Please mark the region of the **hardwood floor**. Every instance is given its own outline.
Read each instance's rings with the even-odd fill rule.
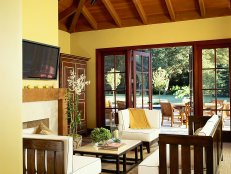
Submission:
[[[230,166],[231,162],[231,143],[223,143],[223,161],[221,163],[220,170],[220,174],[230,174],[231,172],[231,164]]]

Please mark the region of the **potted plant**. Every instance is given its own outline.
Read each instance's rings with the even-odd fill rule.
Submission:
[[[74,149],[79,148],[77,147],[81,146],[82,140],[82,136],[78,134],[78,126],[81,126],[81,110],[80,112],[78,107],[79,99],[79,94],[80,96],[83,90],[84,90],[85,86],[90,84],[90,81],[85,81],[86,78],[87,77],[82,74],[78,78],[75,72],[74,71],[70,71],[70,75],[67,80],[68,84],[67,95],[66,93],[67,107],[67,117],[69,121],[69,130],[68,134],[73,137],[73,145]],[[71,98],[71,92],[75,92],[74,93],[75,100],[72,96]]]
[[[99,145],[105,145],[108,139],[109,140],[112,136],[110,130],[109,130],[105,128],[101,127],[102,128],[95,128],[91,131],[90,138],[92,139],[93,143],[95,143]]]

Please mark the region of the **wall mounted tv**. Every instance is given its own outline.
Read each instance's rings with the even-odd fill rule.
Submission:
[[[60,48],[58,47],[45,44],[31,41],[27,40],[23,40],[23,79],[57,79],[57,73],[59,60],[59,56]]]

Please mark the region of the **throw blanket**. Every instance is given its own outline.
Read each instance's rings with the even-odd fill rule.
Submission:
[[[144,110],[142,109],[129,108],[130,124],[130,128],[137,129],[144,129],[151,128],[151,127],[148,121]]]

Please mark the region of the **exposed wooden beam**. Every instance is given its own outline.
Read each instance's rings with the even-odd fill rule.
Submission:
[[[102,0],[102,2],[105,6],[112,17],[117,25],[117,26],[121,27],[122,25],[121,21],[119,17],[112,4],[109,0]]]
[[[85,6],[83,6],[82,11],[82,13],[87,20],[89,22],[93,29],[97,29],[97,23],[93,16],[92,16]]]
[[[77,8],[71,23],[69,31],[71,32],[69,33],[75,32],[75,28],[78,21],[80,15],[82,11],[82,9],[86,0],[80,0]]]
[[[146,24],[148,24],[146,15],[142,6],[140,0],[133,0],[133,2],[139,14],[140,18],[141,18],[143,23]]]
[[[66,9],[60,13],[59,14],[59,21],[60,21],[71,15],[76,11],[76,7],[72,6]]]
[[[169,14],[172,21],[175,21],[175,13],[172,5],[171,0],[165,0],[165,4],[166,3]]]
[[[204,0],[198,0],[199,5],[200,9],[201,16],[204,17],[205,17],[205,9]]]
[[[73,1],[72,5],[60,13],[59,14],[59,21],[60,21],[66,18],[67,17],[68,17],[73,14],[75,13],[78,3],[78,0],[73,0]]]

